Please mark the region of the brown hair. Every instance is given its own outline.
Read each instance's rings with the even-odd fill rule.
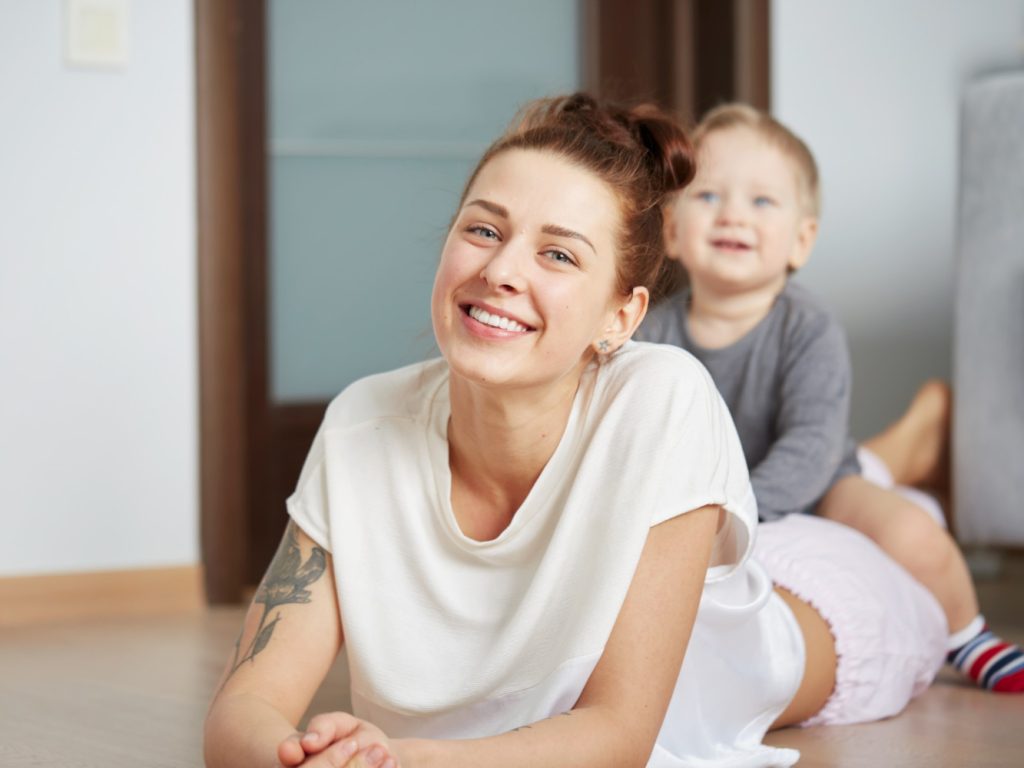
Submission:
[[[619,199],[621,220],[618,234],[617,289],[627,296],[636,285],[654,289],[670,265],[664,255],[662,232],[662,206],[668,195],[684,187],[693,177],[695,169],[691,144],[677,121],[654,105],[641,105],[630,108],[602,102],[584,93],[570,95],[534,101],[524,106],[506,132],[488,148],[467,181],[459,206],[463,205],[467,193],[482,168],[499,153],[515,149],[551,151],[592,172],[608,184]]]
[[[764,112],[742,103],[727,103],[710,110],[702,119],[693,133],[693,141],[698,150],[702,141],[711,133],[738,127],[750,128],[789,158],[795,167],[806,213],[815,217],[819,216],[821,205],[818,168],[813,155],[803,140],[783,124]]]

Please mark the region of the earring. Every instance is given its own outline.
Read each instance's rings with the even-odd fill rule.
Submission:
[[[607,354],[610,350],[610,345],[608,341],[603,339],[598,342],[598,349],[599,353],[603,354]]]

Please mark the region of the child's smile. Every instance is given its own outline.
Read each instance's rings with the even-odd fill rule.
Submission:
[[[671,207],[666,235],[668,253],[686,267],[695,296],[702,292],[722,296],[761,292],[770,297],[782,289],[789,271],[803,264],[813,241],[814,220],[805,213],[795,168],[788,156],[753,130],[745,127],[735,127],[709,133],[701,143],[697,177]]]

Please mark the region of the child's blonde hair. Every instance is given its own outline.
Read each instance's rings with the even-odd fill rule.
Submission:
[[[794,163],[806,213],[816,218],[819,216],[821,205],[818,168],[812,153],[804,142],[787,127],[763,111],[742,103],[727,103],[710,110],[702,119],[692,134],[692,141],[699,154],[699,148],[705,138],[712,133],[732,128],[743,127],[751,129],[789,158]]]

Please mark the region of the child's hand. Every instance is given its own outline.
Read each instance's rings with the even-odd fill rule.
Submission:
[[[317,715],[311,719],[305,733],[292,735],[278,746],[278,758],[285,768],[379,768],[399,768],[397,758],[392,754],[387,736],[377,727],[348,713],[336,712]]]

